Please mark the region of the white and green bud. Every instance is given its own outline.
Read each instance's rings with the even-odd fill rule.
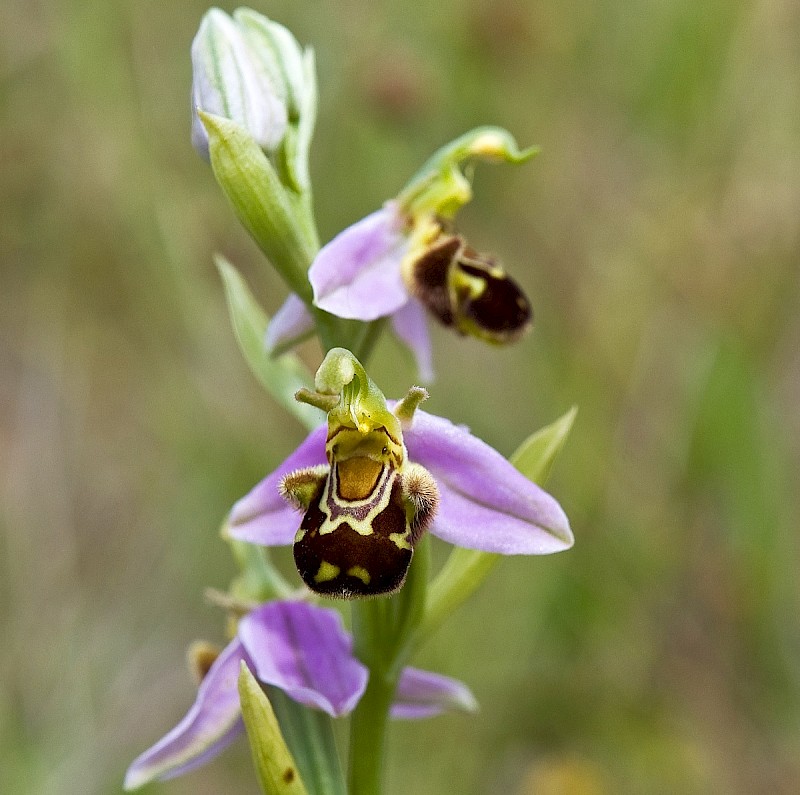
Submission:
[[[274,83],[282,100],[286,102],[290,118],[294,119],[298,117],[304,102],[304,96],[307,90],[304,63],[304,52],[292,33],[286,28],[249,8],[241,7],[234,12],[233,19],[243,34],[255,57]]]
[[[317,94],[314,53],[311,48],[302,48],[287,28],[248,8],[238,8],[233,16],[263,68],[271,77],[285,103],[288,115],[288,122],[281,153],[276,159],[278,168],[283,172],[282,176],[296,191],[301,192],[309,189],[308,154],[316,118]]]
[[[212,8],[204,16],[191,48],[193,77],[192,92],[192,144],[205,159],[209,158],[208,132],[198,115],[199,111],[230,119],[246,129],[261,148],[268,152],[277,148],[285,137],[288,124],[287,91],[278,66],[270,61],[270,53],[262,53],[251,42],[247,27],[218,8]]]

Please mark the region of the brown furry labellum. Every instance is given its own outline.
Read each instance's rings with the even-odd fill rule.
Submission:
[[[529,300],[516,281],[509,277],[495,259],[476,252],[458,235],[444,235],[406,268],[406,280],[412,293],[443,325],[453,328],[460,333],[472,335],[494,344],[513,342],[529,330],[532,322],[532,311]]]
[[[388,447],[375,447],[376,437],[388,433],[384,428],[370,433],[371,438],[363,450],[356,446],[348,451],[347,457],[337,457],[335,444],[328,448],[333,451],[331,465],[304,469],[286,476],[281,486],[284,496],[305,512],[293,546],[294,558],[299,573],[308,587],[321,595],[338,598],[360,598],[393,593],[403,585],[413,554],[414,546],[430,523],[438,504],[438,490],[432,476],[422,467],[381,453]]]

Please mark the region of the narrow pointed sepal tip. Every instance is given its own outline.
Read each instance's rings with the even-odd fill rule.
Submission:
[[[204,111],[199,107],[196,107],[196,111],[199,118],[209,135],[213,133],[219,134],[225,127],[227,121],[227,124],[234,124],[229,120],[212,113]]]
[[[529,160],[541,153],[541,147],[537,145],[532,145],[520,151],[516,157],[515,162],[521,163]]]
[[[429,392],[424,387],[415,386],[410,388],[405,397],[395,405],[394,413],[404,426],[413,420],[414,414],[419,405],[429,398]]]
[[[391,713],[394,719],[422,719],[436,716],[443,713],[456,711],[475,713],[480,709],[478,703],[472,692],[464,683],[452,678],[436,673],[409,667],[404,669],[401,675]]]
[[[248,130],[235,121],[215,114],[202,111],[198,109],[198,115],[208,135],[209,143],[209,156],[213,166],[215,153],[219,154],[220,150],[228,150],[239,159],[239,165],[255,162],[256,158],[260,161],[264,156],[262,151]]]
[[[340,398],[338,394],[333,395],[329,394],[324,394],[304,388],[296,391],[294,397],[297,402],[309,405],[319,409],[327,413],[333,409],[339,402]]]
[[[501,128],[487,128],[483,130],[478,130],[468,149],[470,155],[482,158],[491,162],[507,162],[516,164],[525,162],[540,152],[540,148],[534,145],[521,150],[514,137],[507,131]]]
[[[165,780],[193,770],[213,758],[236,739],[243,729],[236,684],[236,672],[244,652],[238,640],[234,639],[215,660],[200,685],[195,702],[181,721],[158,742],[134,760],[126,773],[124,784],[126,790],[137,789],[154,780]]]
[[[133,791],[142,787],[150,780],[146,775],[136,770],[129,769],[125,776],[123,784],[123,790],[127,792]]]
[[[209,155],[213,167],[216,160],[220,162],[220,153],[224,151],[235,157],[240,169],[246,164],[254,166],[266,158],[258,143],[247,129],[235,121],[225,117],[198,109],[197,114],[208,135],[209,143]]]

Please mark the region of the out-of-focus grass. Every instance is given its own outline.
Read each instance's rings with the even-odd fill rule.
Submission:
[[[322,101],[314,155],[316,202],[324,239],[390,197],[433,148],[476,123],[499,122],[545,151],[521,169],[481,167],[474,201],[459,222],[476,246],[499,253],[534,298],[538,328],[518,346],[500,351],[433,332],[440,374],[429,406],[471,426],[507,454],[532,430],[578,402],[579,418],[551,485],[572,518],[577,547],[551,559],[510,559],[423,653],[421,662],[467,680],[483,705],[481,715],[396,725],[391,752],[391,793],[793,792],[799,779],[800,638],[797,569],[800,355],[797,270],[800,227],[800,13],[794,0],[649,3],[457,0],[425,4],[374,2],[256,4],[317,48]],[[235,351],[210,253],[219,249],[240,266],[271,311],[285,294],[236,223],[188,141],[189,45],[204,4],[82,0],[36,3],[7,0],[0,9],[0,257],[0,470],[2,477],[0,791],[12,793],[115,792],[128,761],[170,727],[192,701],[192,686],[182,667],[183,650],[197,635],[221,640],[222,616],[201,601],[205,585],[224,587],[234,571],[216,530],[229,505],[287,453],[302,434],[258,389]],[[253,792],[246,750],[240,746],[206,769],[151,792]],[[407,356],[387,338],[371,367],[378,382],[395,395],[413,379]]]

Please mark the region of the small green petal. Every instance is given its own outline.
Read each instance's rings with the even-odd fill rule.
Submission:
[[[571,430],[577,413],[577,405],[573,407],[553,423],[535,432],[519,446],[510,460],[519,471],[534,482],[540,485],[547,481],[556,458],[562,449]]]
[[[285,742],[272,707],[261,686],[249,670],[246,663],[242,660],[238,684],[243,716],[258,778],[262,791],[266,795],[308,795],[294,759]]]
[[[432,156],[410,181],[398,197],[401,207],[411,215],[431,213],[448,218],[453,216],[458,209],[471,199],[470,183],[462,173],[462,168],[471,158],[494,162],[523,163],[539,152],[538,146],[520,149],[512,135],[507,131],[498,127],[485,126],[473,129],[440,149]]]
[[[429,396],[428,391],[421,387],[416,386],[410,388],[405,397],[395,405],[394,413],[402,423],[407,425],[411,423],[416,410],[421,403],[428,399]]]

